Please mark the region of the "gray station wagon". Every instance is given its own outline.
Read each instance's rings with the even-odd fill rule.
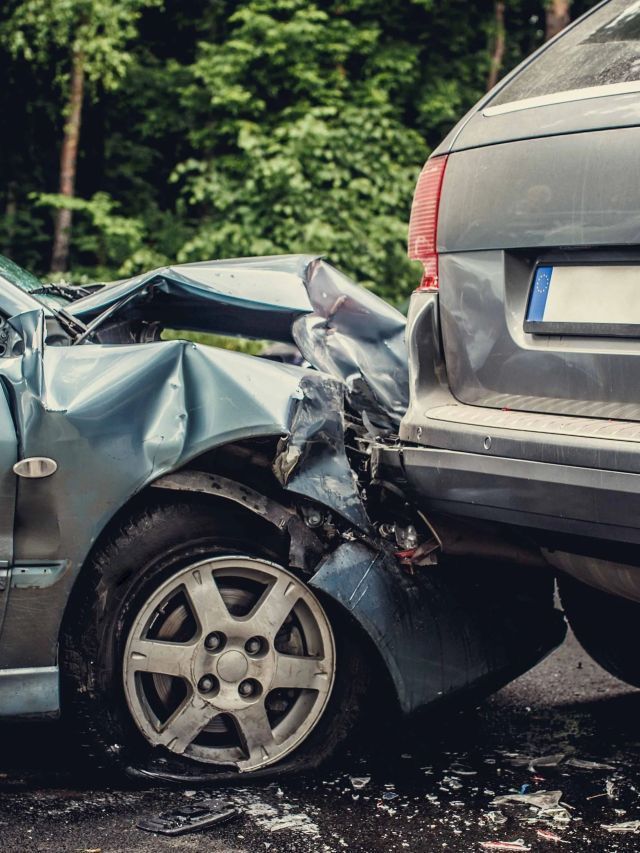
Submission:
[[[563,603],[571,625],[589,653],[614,674],[640,687],[640,664],[635,651],[640,613],[640,10],[640,2],[613,0],[598,5],[510,74],[460,121],[429,159],[418,181],[411,218],[408,254],[424,263],[424,277],[412,299],[407,332],[410,367],[410,405],[400,427],[401,446],[377,450],[384,475],[399,481],[435,525],[437,515],[483,536],[510,542],[557,570]]]

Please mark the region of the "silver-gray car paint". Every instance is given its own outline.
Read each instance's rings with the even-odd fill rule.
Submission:
[[[44,692],[37,710],[58,708],[50,670],[56,665],[59,630],[70,591],[91,549],[112,518],[136,493],[213,448],[246,438],[271,437],[280,441],[273,469],[286,491],[319,501],[360,530],[370,526],[344,449],[344,377],[292,366],[178,340],[116,346],[96,344],[88,340],[77,346],[50,346],[46,344],[48,309],[7,280],[3,282],[0,308],[30,307],[9,320],[15,336],[14,349],[0,363],[0,373],[6,395],[0,398],[1,454],[0,497],[3,513],[0,525],[1,557],[9,570],[0,590],[0,613],[5,615],[0,638],[0,681],[14,698],[9,707],[17,707],[15,674],[3,682],[2,675],[24,667],[23,700],[28,704],[38,677]],[[331,351],[332,317],[340,316],[340,336],[344,336],[351,320],[368,331],[358,351],[346,354],[350,373],[358,369],[357,358],[368,353],[357,387],[376,388],[391,368],[398,383],[398,356],[379,343],[390,336],[398,347],[405,321],[399,312],[349,282],[318,258],[297,256],[281,259],[234,261],[224,288],[211,288],[211,265],[190,270],[190,277],[165,271],[147,276],[153,287],[140,286],[140,279],[117,284],[118,300],[107,299],[109,288],[99,291],[102,302],[94,317],[119,302],[118,310],[154,314],[153,295],[160,292],[164,312],[172,313],[171,298],[179,306],[185,292],[201,304],[196,322],[217,331],[226,309],[225,329],[243,332],[261,315],[265,337],[273,328],[279,333],[296,318],[313,310],[306,286],[312,294],[317,280],[319,303],[332,285],[332,311],[315,324],[314,346]],[[291,271],[291,277],[283,276],[285,294],[279,305],[260,301],[255,274],[264,268]],[[16,458],[51,456],[58,465],[56,473],[44,479],[19,479],[11,471]],[[357,398],[364,407],[376,397],[370,418],[375,421],[381,400],[372,393]],[[57,580],[53,587],[42,583],[43,571]],[[15,534],[12,538],[15,499]],[[334,304],[346,286],[344,297]]]

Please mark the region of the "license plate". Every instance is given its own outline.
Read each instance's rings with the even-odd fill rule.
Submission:
[[[531,289],[525,323],[525,331],[540,334],[618,336],[628,337],[640,335],[640,265],[542,265],[537,267]]]

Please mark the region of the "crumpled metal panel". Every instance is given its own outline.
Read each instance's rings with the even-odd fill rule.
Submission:
[[[495,567],[473,565],[468,571],[455,566],[420,571],[414,576],[404,575],[392,553],[381,546],[377,549],[362,542],[352,541],[343,544],[322,560],[309,584],[340,602],[371,639],[392,679],[401,709],[407,714],[454,694],[473,691],[477,694],[488,694],[522,673],[563,641],[566,629],[562,613],[553,609],[553,579],[550,572],[525,573],[516,571],[513,566]]]
[[[348,465],[344,448],[343,387],[334,380],[321,383],[317,381],[318,373],[309,370],[308,376],[302,378],[300,385],[303,396],[292,418],[288,435],[283,439],[273,466],[274,472],[283,486],[291,492],[311,498],[319,503],[339,508],[333,496],[340,496],[339,513],[362,530],[369,529],[369,521],[358,491],[356,475]]]
[[[54,661],[60,619],[69,589],[98,534],[131,496],[159,477],[178,468],[209,449],[245,438],[265,436],[283,437],[276,469],[288,490],[316,498],[355,525],[367,523],[344,447],[341,383],[323,373],[177,340],[124,346],[87,345],[64,347],[44,346],[44,312],[37,310],[15,316],[10,322],[26,343],[23,356],[3,360],[3,372],[15,416],[21,457],[54,456],[59,468],[52,478],[20,481],[15,541],[15,559],[69,560],[69,572],[56,586],[56,602],[48,590],[14,590],[0,648],[0,666],[44,666]],[[38,625],[38,638],[46,638],[46,649],[37,641],[24,644],[24,625]]]
[[[67,570],[52,589],[13,589],[0,647],[0,666],[47,666],[54,663],[60,623],[70,589],[95,540],[115,514],[138,491],[207,451],[241,439],[271,436],[280,440],[272,468],[286,491],[320,502],[355,527],[368,532],[369,523],[345,449],[344,398],[372,429],[396,425],[405,396],[406,376],[397,366],[402,359],[404,318],[315,256],[298,255],[178,265],[106,286],[65,306],[66,312],[99,330],[128,321],[158,322],[164,326],[299,342],[306,359],[319,370],[296,367],[178,340],[109,346],[87,340],[67,347],[44,344],[50,310],[36,310],[32,287],[25,289],[23,302],[33,309],[19,311],[10,323],[25,343],[22,355],[3,359],[3,376],[16,422],[20,457],[53,456],[59,467],[53,478],[19,481],[14,548],[14,560],[66,561]],[[24,643],[24,624],[39,626],[29,645]],[[52,304],[69,294],[53,293],[43,298]]]
[[[87,324],[118,307],[118,316],[135,315],[150,321],[158,321],[174,328],[292,342],[291,325],[296,318],[310,312],[312,308],[302,283],[307,266],[316,256],[292,255],[282,256],[211,261],[169,266],[128,279],[104,285],[88,296],[76,301],[66,310]]]
[[[319,369],[345,381],[348,397],[353,408],[363,416],[372,433],[381,430],[397,431],[401,419],[408,406],[408,359],[404,336],[406,322],[403,315],[371,292],[357,285],[332,266],[316,258],[307,265],[304,283],[313,309],[312,313],[300,316],[293,324],[293,338],[306,359]]]
[[[130,279],[106,285],[67,307],[67,312],[98,329],[126,316],[176,328],[260,338],[296,343],[306,360],[315,367],[343,381],[350,406],[364,419],[371,432],[396,431],[408,404],[408,362],[404,336],[406,322],[403,315],[371,292],[359,286],[320,257],[311,255],[290,255],[273,257],[237,259],[171,266]]]

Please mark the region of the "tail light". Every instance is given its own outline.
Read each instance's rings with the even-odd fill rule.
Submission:
[[[413,200],[410,219],[408,243],[408,255],[411,260],[421,260],[425,269],[418,290],[423,291],[437,290],[439,285],[438,278],[437,229],[440,199],[444,174],[447,161],[447,155],[429,158],[419,176]]]

